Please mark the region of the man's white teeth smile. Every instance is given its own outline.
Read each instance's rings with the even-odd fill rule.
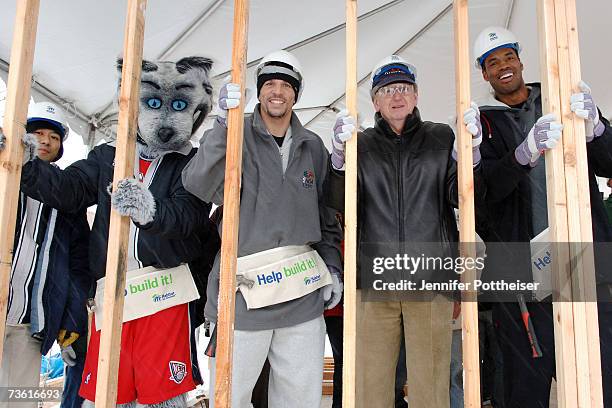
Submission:
[[[510,72],[509,73],[503,74],[499,79],[503,80],[509,78],[510,78],[514,75]]]

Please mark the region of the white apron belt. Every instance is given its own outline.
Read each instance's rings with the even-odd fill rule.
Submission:
[[[302,246],[288,246],[276,248],[237,258],[237,275],[241,275],[248,280],[252,281],[253,285],[242,285],[238,286],[246,302],[248,309],[256,309],[288,301],[302,297],[332,283],[331,274],[319,254],[308,245]]]
[[[199,294],[187,263],[174,268],[158,269],[152,266],[133,270],[127,272],[123,316],[123,323],[154,314],[163,310],[198,299]],[[95,300],[95,309],[96,326],[99,331],[102,326],[103,316],[104,283],[106,278],[102,278],[97,281]]]

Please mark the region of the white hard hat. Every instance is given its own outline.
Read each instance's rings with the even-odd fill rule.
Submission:
[[[477,69],[481,69],[486,58],[491,52],[499,48],[505,47],[514,49],[519,54],[521,50],[520,45],[515,35],[510,31],[502,27],[491,26],[484,29],[477,37],[474,43],[473,52],[475,60],[474,64]]]
[[[372,71],[370,78],[371,92],[371,97],[382,87],[388,84],[396,82],[406,82],[416,84],[417,71],[415,67],[407,62],[401,57],[397,55],[391,55],[378,62]]]
[[[27,126],[32,124],[35,122],[45,122],[55,127],[60,133],[63,141],[68,136],[69,128],[62,109],[50,102],[40,102],[30,106],[28,111]]]
[[[296,91],[296,104],[299,99],[304,87],[304,81],[301,64],[295,56],[291,53],[283,50],[268,53],[259,63],[255,71],[255,81],[257,84],[257,92],[258,96],[264,81],[260,84],[259,78],[263,75],[262,80],[270,76],[279,78],[291,83]]]

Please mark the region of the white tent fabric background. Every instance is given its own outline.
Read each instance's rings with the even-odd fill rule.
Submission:
[[[54,98],[65,105],[71,118],[71,129],[91,144],[112,136],[110,130],[116,120],[114,101],[117,84],[114,64],[123,47],[125,4],[120,1],[53,0],[41,2],[34,66],[34,100]],[[248,58],[250,68],[247,74],[248,84],[253,89],[253,69],[258,60],[271,50],[284,49],[293,51],[303,64],[306,82],[302,98],[295,108],[302,122],[322,137],[329,147],[335,113],[330,108],[343,108],[345,83],[345,2],[341,0],[251,0]],[[452,1],[448,0],[359,0],[358,77],[367,79],[372,66],[379,60],[392,53],[399,53],[418,68],[419,105],[424,119],[445,122],[455,111],[453,25]],[[212,73],[220,81],[230,69],[233,8],[233,0],[183,0],[179,2],[148,0],[144,56],[151,59],[176,60],[189,55],[209,56],[216,62]],[[612,14],[612,2],[605,0],[582,0],[577,2],[583,78],[592,86],[595,99],[605,114],[612,115],[612,87],[609,80],[611,54],[606,26]],[[506,25],[517,34],[523,46],[524,75],[527,81],[539,80],[539,69],[536,0],[470,0],[470,35],[472,40],[482,28],[491,25]],[[16,1],[4,0],[0,17],[0,76],[5,80],[10,57]],[[368,91],[369,85],[366,79],[359,86],[359,111],[366,127],[373,123],[373,111]],[[472,67],[473,100],[482,101],[489,90],[478,71]],[[94,139],[89,137],[90,123],[96,130]],[[254,98],[246,109],[251,112],[256,102]]]

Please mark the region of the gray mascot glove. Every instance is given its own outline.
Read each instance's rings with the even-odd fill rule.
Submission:
[[[332,279],[332,284],[327,286],[323,287],[323,297],[325,302],[324,306],[326,310],[334,308],[340,301],[342,297],[343,289],[343,284],[340,277],[340,271],[332,266],[328,266]]]
[[[600,121],[597,107],[591,95],[591,88],[584,82],[580,80],[579,87],[582,92],[572,95],[570,99],[570,109],[577,116],[585,120],[585,130],[586,142],[588,143],[601,136],[605,129],[605,125]]]
[[[347,110],[341,110],[336,116],[336,120],[333,131],[334,133],[332,140],[332,149],[331,160],[333,168],[337,170],[344,170],[345,162],[345,143],[351,138],[353,133],[355,130],[355,119],[349,115]]]
[[[240,103],[241,96],[240,85],[235,83],[226,83],[220,90],[219,94],[217,120],[223,127],[227,128],[227,114],[228,110],[238,107]]]
[[[76,353],[71,345],[69,345],[69,346],[61,348],[61,355],[62,359],[67,366],[74,367],[76,364]]]
[[[524,166],[528,164],[534,165],[542,153],[547,150],[553,149],[558,143],[561,137],[563,126],[557,119],[555,114],[548,114],[539,118],[530,131],[528,135],[522,143],[518,145],[515,151],[515,157],[518,163]]]
[[[153,221],[156,210],[156,205],[155,200],[151,192],[140,182],[134,179],[123,179],[118,182],[116,191],[111,193],[111,203],[113,207],[117,211],[124,216],[128,216],[136,223],[140,225],[145,225]]]

